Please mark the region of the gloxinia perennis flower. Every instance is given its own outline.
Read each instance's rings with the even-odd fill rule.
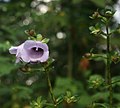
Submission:
[[[20,60],[26,62],[26,63],[33,62],[44,62],[48,60],[49,56],[49,51],[48,47],[46,43],[43,43],[39,41],[30,40],[26,40],[25,42],[18,46],[15,46],[14,48],[14,46],[9,49],[9,52],[12,54],[16,54],[16,62],[17,64]]]

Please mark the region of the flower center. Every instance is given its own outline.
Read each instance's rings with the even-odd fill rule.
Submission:
[[[44,52],[45,51],[41,48],[37,47],[33,47],[33,49],[32,47],[30,53],[32,58],[37,58],[42,56]]]
[[[43,53],[43,49],[42,48],[34,47],[32,49],[33,51]]]

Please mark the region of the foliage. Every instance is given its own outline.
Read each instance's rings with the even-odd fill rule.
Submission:
[[[105,52],[106,42],[105,38],[103,31],[104,29],[103,24],[106,20],[106,16],[101,18],[104,12],[99,11],[106,5],[104,0],[44,0],[0,0],[0,38],[0,99],[0,108],[28,108],[36,106],[45,107],[45,106],[52,107],[54,106],[50,95],[49,88],[47,83],[45,70],[48,65],[44,64],[39,65],[35,64],[26,64],[28,65],[15,64],[15,57],[9,54],[8,50],[11,45],[18,45],[27,39],[28,35],[26,30],[30,30],[34,30],[38,33],[37,40],[41,40],[49,44],[50,50],[50,56],[56,60],[54,62],[49,59],[50,68],[49,72],[51,83],[56,100],[56,104],[58,104],[60,108],[109,108],[108,104],[108,100],[109,94],[105,89],[110,86],[103,84],[106,79],[103,79],[105,70],[106,58]],[[113,78],[112,79],[112,85],[114,88],[114,93],[113,97],[115,108],[119,108],[120,104],[119,93],[119,74],[120,69],[119,66],[119,49],[118,51],[120,45],[119,40],[119,25],[116,24],[113,19],[110,23],[110,29],[114,29],[118,25],[117,30],[111,30],[113,38],[111,44],[111,48],[113,49],[113,53],[111,50],[111,69]],[[83,55],[91,49],[91,48],[95,48],[88,53],[89,57],[83,60]],[[94,81],[90,81],[94,79],[101,83],[94,86]],[[88,17],[95,11],[92,17],[93,21]],[[114,15],[110,13],[112,11],[107,11],[106,15]],[[114,5],[115,1],[111,1],[111,5]],[[40,34],[44,37],[44,41],[43,39]],[[98,24],[97,21],[102,23]],[[34,32],[33,31],[30,32],[30,34]],[[98,77],[99,81],[96,79]]]

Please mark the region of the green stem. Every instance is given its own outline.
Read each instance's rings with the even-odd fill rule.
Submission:
[[[57,105],[56,100],[54,96],[52,87],[49,75],[49,72],[46,72],[48,85],[49,87],[51,97],[54,104],[54,107],[57,108]]]
[[[120,80],[118,80],[111,83],[113,85],[117,83],[118,82],[120,82]],[[105,88],[109,88],[110,86],[111,85],[107,85],[106,87],[105,85]]]
[[[113,91],[112,86],[111,73],[110,67],[111,61],[110,48],[110,38],[108,26],[108,22],[106,25],[107,39],[107,59],[106,72],[106,81],[107,85],[110,85],[108,89],[109,89],[109,97],[110,99],[109,100],[110,108],[112,108],[113,101],[112,103],[113,97]]]

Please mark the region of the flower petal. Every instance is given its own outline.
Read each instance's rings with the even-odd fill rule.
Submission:
[[[29,56],[27,52],[24,48],[24,42],[23,44],[19,46],[17,52],[16,57],[20,59],[20,58],[25,62],[30,62],[30,60]]]
[[[20,62],[20,58],[16,58],[16,62],[14,63],[16,63]]]
[[[16,54],[16,63],[20,62],[18,61],[23,61],[28,63],[29,62],[43,62],[47,61],[47,60],[49,57],[49,52],[47,44],[43,43],[39,41],[28,40],[26,41],[22,44],[16,47],[11,47],[9,50],[10,53],[12,54]]]
[[[45,51],[49,50],[48,49],[48,48],[47,44],[43,43],[39,41],[27,40],[26,42],[25,40],[24,47],[26,49],[30,49],[34,47],[38,47],[43,49]]]
[[[49,56],[49,51],[45,51],[47,52],[44,52],[43,56],[38,60],[41,62],[46,62],[48,60]]]
[[[12,46],[9,50],[10,54],[16,54],[17,52],[18,47],[14,47]]]

